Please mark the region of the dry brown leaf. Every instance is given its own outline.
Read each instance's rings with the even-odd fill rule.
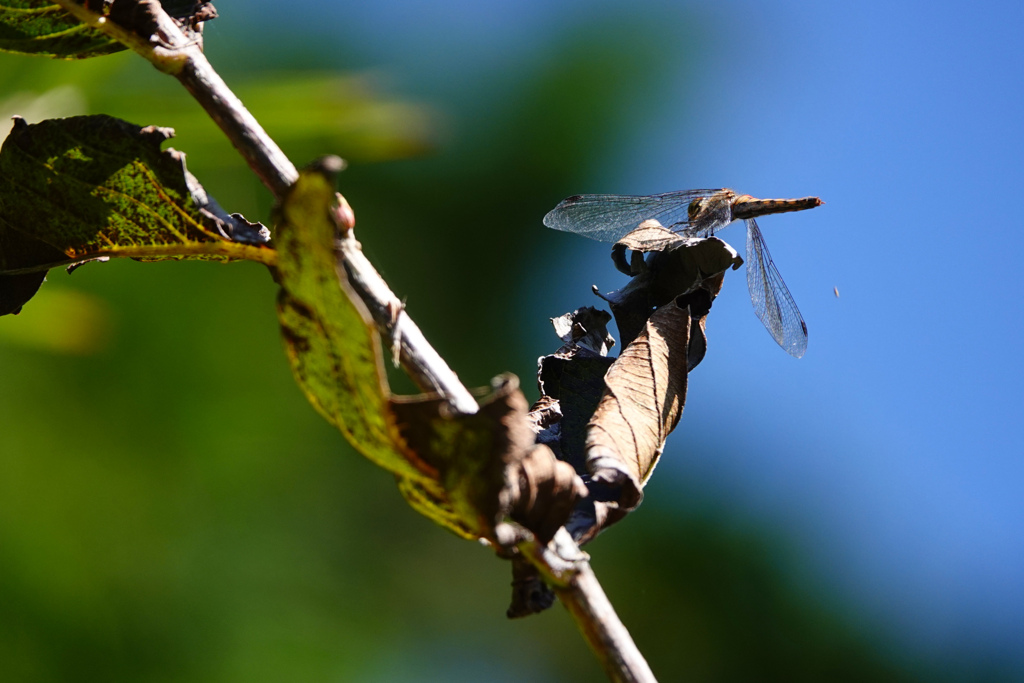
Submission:
[[[578,502],[566,526],[576,540],[583,544],[636,507],[642,498],[642,487],[652,472],[668,435],[677,423],[685,400],[686,374],[702,360],[708,347],[704,329],[707,314],[722,285],[725,271],[743,262],[722,240],[682,238],[650,220],[617,244],[619,266],[626,264],[625,247],[634,249],[628,268],[634,277],[623,289],[603,296],[609,302],[627,346],[618,360],[602,357],[609,345],[604,344],[597,355],[575,341],[601,338],[607,318],[585,308],[552,321],[565,344],[557,353],[542,358],[538,381],[543,395],[531,413],[540,442],[550,445],[559,458],[572,464],[583,476],[591,496]],[[568,329],[577,330],[571,340],[564,335]]]
[[[530,418],[534,422],[538,443],[549,445],[558,458],[569,463],[581,474],[586,473],[586,454],[585,449],[586,427],[604,391],[604,376],[614,360],[606,355],[613,342],[605,326],[611,318],[607,312],[589,307],[585,307],[551,320],[563,344],[555,353],[539,358],[538,383],[542,398],[531,409]]]
[[[582,475],[590,496],[577,500],[565,526],[576,541],[585,544],[607,526],[619,520],[642,501],[642,490],[659,458],[668,435],[679,421],[685,400],[688,372],[702,360],[708,346],[703,327],[713,300],[721,288],[724,271],[743,262],[722,240],[684,238],[649,220],[616,244],[612,255],[618,268],[634,277],[624,289],[601,297],[609,302],[627,346],[617,360],[605,356],[613,343],[605,328],[610,316],[589,306],[551,320],[563,346],[539,361],[538,383],[542,395],[529,414],[539,443],[549,446],[559,459],[571,464]],[[507,615],[517,618],[549,608],[554,596],[532,566],[513,559],[513,599]],[[630,261],[624,257],[627,249],[634,250]]]
[[[524,458],[511,466],[509,473],[512,496],[511,518],[531,530],[541,542],[548,542],[569,517],[577,501],[587,495],[586,487],[571,465],[556,458],[550,448],[544,445],[538,445],[526,453]]]
[[[677,424],[685,402],[691,321],[689,309],[669,304],[658,309],[647,322],[644,330],[613,364],[605,378],[607,389],[589,425],[586,443],[588,468],[593,480],[619,488],[618,505],[624,512],[635,508],[642,500],[642,487],[652,472],[668,435]]]
[[[627,249],[642,252],[666,251],[677,245],[697,242],[698,238],[691,238],[680,235],[661,225],[657,220],[650,219],[643,222],[635,229],[626,235],[615,244]]]
[[[564,523],[578,498],[586,495],[586,488],[569,464],[559,461],[546,446],[535,444],[535,434],[527,415],[528,405],[515,375],[503,375],[495,380],[493,394],[482,402],[479,413],[472,415],[453,415],[447,403],[439,398],[399,397],[392,398],[392,408],[397,418],[400,431],[410,448],[438,472],[438,480],[445,494],[442,501],[431,500],[429,493],[418,487],[404,487],[403,492],[418,509],[436,503],[450,512],[451,520],[461,520],[476,536],[495,540],[494,529],[509,516],[545,541]]]
[[[728,244],[717,238],[698,239],[678,236],[654,221],[645,221],[640,227],[627,235],[613,247],[612,258],[619,270],[632,276],[632,280],[622,289],[600,296],[610,304],[621,337],[620,341],[625,348],[638,335],[654,310],[679,296],[705,287],[705,281],[726,270],[737,268],[744,262]],[[632,257],[627,265],[624,252],[632,248]]]
[[[556,597],[555,593],[544,581],[538,569],[526,559],[520,556],[512,557],[512,599],[506,614],[508,618],[520,618],[544,611],[553,605]]]

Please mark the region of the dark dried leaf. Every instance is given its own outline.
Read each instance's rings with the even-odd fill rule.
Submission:
[[[512,464],[509,470],[509,483],[512,493],[512,507],[509,516],[531,531],[543,543],[549,541],[569,517],[577,501],[587,495],[587,490],[581,479],[570,465],[556,458],[551,449],[544,445],[537,445],[526,452],[521,460]]]
[[[554,592],[544,581],[538,569],[526,559],[518,556],[512,558],[512,599],[506,614],[508,618],[520,618],[541,612],[551,607],[554,603],[556,596]]]
[[[742,265],[742,260],[728,244],[717,238],[683,238],[673,235],[677,239],[646,239],[643,234],[666,230],[654,221],[647,221],[644,225],[628,235],[613,248],[613,260],[620,259],[628,243],[635,249],[630,269],[633,279],[622,289],[602,296],[609,304],[616,321],[623,346],[627,346],[640,332],[646,321],[654,310],[681,295],[701,287],[707,279],[730,268],[734,269]],[[648,251],[646,259],[634,257],[644,251]]]
[[[19,119],[0,150],[0,275],[9,276],[0,281],[0,315],[17,310],[34,292],[24,283],[37,281],[50,267],[79,263],[104,257],[129,257],[141,260],[186,259],[225,260],[250,259],[270,264],[276,255],[268,246],[269,234],[265,227],[229,216],[207,196],[198,182],[185,170],[184,155],[171,149],[161,152],[160,145],[174,134],[170,128],[142,127],[108,116],[97,115],[50,120],[30,125]]]
[[[591,307],[585,307],[550,320],[556,333],[563,342],[563,346],[555,355],[574,355],[577,349],[587,351],[600,356],[606,356],[615,342],[613,337],[608,333],[606,327],[611,318],[607,312]]]
[[[583,474],[590,496],[578,502],[566,526],[577,542],[585,543],[640,504],[642,488],[657,461],[667,435],[677,424],[685,398],[687,373],[702,360],[707,347],[704,325],[712,302],[722,286],[724,271],[742,262],[733,250],[721,240],[679,237],[650,220],[617,244],[612,254],[619,268],[634,276],[624,289],[607,295],[620,331],[628,342],[621,356],[613,362],[576,343],[582,339],[603,339],[605,318],[590,310],[583,317],[580,310],[553,321],[565,345],[557,352],[540,360],[539,381],[542,395],[531,414],[539,440]],[[525,593],[514,606],[525,610],[532,587],[524,579]],[[634,250],[630,262],[625,259],[626,247]],[[585,330],[596,321],[600,322],[600,329]],[[609,345],[599,344],[602,354]]]
[[[531,409],[530,417],[534,424],[538,443],[549,446],[559,459],[568,463],[583,477],[589,491],[589,497],[578,501],[565,525],[578,541],[586,542],[599,531],[606,516],[607,506],[598,501],[610,498],[605,486],[589,481],[586,458],[586,440],[589,423],[605,390],[604,377],[614,360],[604,355],[613,342],[605,327],[610,317],[606,312],[587,307],[551,320],[564,345],[558,351],[539,360],[538,382],[542,397]],[[550,593],[537,573],[525,566],[514,570],[512,603],[508,616],[523,616],[540,611],[550,605]]]
[[[455,415],[442,399],[396,398],[392,403],[402,435],[411,448],[438,472],[438,479],[445,493],[441,510],[452,510],[451,516],[479,537],[494,538],[494,527],[510,517],[543,539],[551,537],[564,522],[578,497],[586,492],[572,468],[556,459],[548,448],[536,445],[533,431],[527,417],[527,404],[513,375],[496,378],[493,394],[481,402],[481,409],[476,415]],[[422,496],[411,502],[424,506]]]
[[[604,391],[604,376],[614,360],[605,356],[614,342],[605,326],[611,317],[605,312],[588,306],[551,320],[556,332],[563,341],[563,346],[555,353],[539,358],[538,383],[542,398],[531,410],[531,416],[538,429],[538,442],[548,445],[560,459],[570,463],[580,475],[586,472],[586,458],[585,443],[587,425]]]
[[[604,376],[614,362],[613,358],[594,356],[579,356],[571,358],[549,356],[542,359],[540,374],[546,397],[557,399],[560,418],[546,433],[539,434],[539,442],[548,444],[561,459],[572,465],[581,474],[586,472],[586,452],[585,448],[586,430],[590,417],[596,409],[604,389]]]

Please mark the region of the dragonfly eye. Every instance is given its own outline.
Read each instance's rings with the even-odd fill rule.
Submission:
[[[699,198],[694,200],[689,204],[688,211],[688,219],[691,221],[699,214],[703,206],[704,198]]]

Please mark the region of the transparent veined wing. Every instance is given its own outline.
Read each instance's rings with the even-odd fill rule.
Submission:
[[[745,220],[747,227],[747,258],[746,263],[748,287],[752,303],[757,315],[779,345],[788,353],[798,359],[804,355],[807,345],[807,327],[797,306],[774,264],[760,231],[754,219]]]
[[[645,220],[654,219],[676,232],[685,232],[689,221],[688,211],[691,200],[710,196],[723,191],[718,189],[699,189],[644,196],[598,194],[588,195],[576,195],[565,199],[543,218],[544,225],[553,229],[574,233],[600,241],[616,242],[634,229]]]

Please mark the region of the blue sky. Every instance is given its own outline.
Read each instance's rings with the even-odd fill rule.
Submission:
[[[630,2],[629,10],[659,17],[666,60],[682,59],[674,41],[697,38],[702,50],[690,61],[666,65],[670,76],[643,106],[657,107],[652,124],[610,144],[607,162],[579,192],[655,193],[697,187],[726,186],[761,197],[820,195],[827,205],[809,212],[763,218],[760,223],[773,257],[809,324],[808,354],[797,362],[778,349],[752,313],[743,276],[730,278],[708,325],[711,353],[690,380],[690,402],[652,490],[701,493],[785,528],[816,573],[820,591],[858,603],[865,615],[928,651],[963,644],[1024,661],[1024,456],[1021,346],[1024,312],[1017,253],[1022,223],[1015,210],[1024,180],[1024,53],[1020,50],[1024,5],[1011,3]],[[493,68],[511,68],[531,52],[602,11],[622,14],[623,2],[389,2],[350,7],[331,3],[293,3],[297,28],[313,11],[327,13],[322,24],[344,26],[343,40],[357,42],[368,62],[394,76],[397,89],[424,90],[423,79],[454,89]],[[560,291],[524,289],[529,346],[546,349],[548,331],[535,324],[537,307],[556,315],[582,303],[592,282],[609,291],[621,283],[609,265],[606,247],[567,234],[560,246],[587,266],[566,275]],[[722,233],[742,254],[742,227]]]

